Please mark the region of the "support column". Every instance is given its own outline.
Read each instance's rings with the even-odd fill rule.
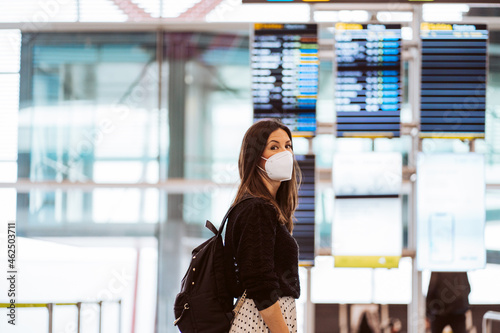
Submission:
[[[118,302],[119,310],[118,330],[118,333],[122,333],[122,301],[121,298]],[[102,323],[102,300],[100,303],[100,323]],[[102,331],[98,332],[101,333],[101,332]],[[100,326],[101,328],[101,325]]]
[[[99,308],[99,321],[98,319],[99,325],[99,329],[98,333],[102,333],[102,301],[100,301],[98,302]],[[117,332],[121,333],[121,300],[119,303],[119,331]]]
[[[307,295],[305,307],[305,333],[315,333],[315,305],[312,301],[311,297],[312,287],[312,267],[306,267],[307,273],[307,290],[306,288]]]
[[[413,5],[413,21],[412,25],[413,33],[413,43],[415,46],[411,48],[412,54],[412,61],[409,67],[409,84],[412,88],[409,92],[409,99],[412,109],[412,122],[419,124],[420,120],[421,62],[421,54],[420,25],[422,21],[422,5]],[[422,273],[417,270],[416,256],[412,260],[412,295],[411,302],[408,307],[408,333],[419,333],[424,332],[425,326],[424,307],[425,303],[422,292]],[[417,252],[417,223],[416,200],[416,185],[415,180],[412,176],[411,189],[409,200],[410,213],[408,231],[408,249]],[[417,167],[417,157],[421,146],[419,135],[419,131],[412,131],[412,147],[409,157],[409,166],[413,168]]]
[[[81,312],[82,302],[78,302],[77,305],[77,333],[81,333]]]
[[[166,220],[162,219],[158,227],[158,275],[156,329],[156,333],[178,332],[177,328],[173,326],[174,317],[173,306],[176,294],[179,290],[181,277],[180,266],[182,251],[182,240],[184,235],[183,214],[183,194],[168,194],[166,202]],[[163,178],[183,178],[185,166],[184,158],[185,146],[185,103],[186,89],[185,80],[186,48],[181,35],[167,35],[166,46],[169,72],[168,81],[168,92],[167,96],[169,141],[167,175],[159,175]]]
[[[49,303],[47,304],[48,312],[48,333],[53,333],[53,313],[54,303]]]

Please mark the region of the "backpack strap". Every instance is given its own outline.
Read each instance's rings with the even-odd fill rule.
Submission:
[[[211,231],[216,235],[218,234],[218,231],[216,227],[208,220],[206,220],[206,224],[205,227],[209,229]]]
[[[218,231],[217,236],[221,235],[229,215],[232,210],[239,204],[249,199],[254,198],[251,196],[249,196],[244,198],[232,206],[227,212],[222,221]]]

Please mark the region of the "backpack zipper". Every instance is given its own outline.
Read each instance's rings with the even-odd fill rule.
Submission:
[[[181,319],[185,311],[185,310],[189,309],[189,305],[190,304],[186,303],[185,302],[184,307],[179,317],[179,318],[176,319],[173,323],[174,326],[178,325],[177,324]]]

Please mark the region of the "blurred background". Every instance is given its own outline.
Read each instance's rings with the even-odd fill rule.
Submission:
[[[293,22],[318,24],[319,80],[316,116],[319,131],[314,138],[294,137],[295,154],[316,154],[315,225],[315,267],[301,267],[302,296],[298,301],[299,323],[305,333],[308,321],[316,322],[316,332],[337,332],[344,304],[382,304],[392,306],[407,332],[408,307],[416,293],[425,294],[430,272],[422,271],[419,290],[415,291],[415,246],[409,242],[408,227],[413,215],[409,201],[411,177],[403,178],[401,193],[402,216],[401,221],[402,257],[397,268],[335,268],[332,255],[332,229],[335,195],[332,184],[332,165],[335,152],[400,152],[404,168],[414,171],[408,161],[413,148],[411,134],[392,139],[338,138],[332,132],[335,121],[335,78],[334,27],[336,22],[377,22],[402,24],[403,45],[413,46],[415,13],[420,21],[487,23],[489,28],[486,138],[475,140],[474,150],[485,155],[485,245],[488,260],[484,268],[468,272],[472,288],[469,300],[478,313],[473,322],[479,333],[482,313],[500,304],[500,70],[500,7],[493,4],[328,4],[242,4],[240,0],[27,0],[15,1],[0,0],[0,216],[0,254],[2,271],[7,273],[7,222],[15,220],[17,235],[17,303],[81,303],[80,332],[98,332],[101,313],[102,332],[174,332],[172,305],[193,248],[211,235],[204,225],[207,218],[218,225],[233,199],[238,182],[237,159],[243,134],[253,122],[251,60],[252,22]],[[17,308],[17,326],[7,325],[7,309],[0,309],[0,332],[47,333],[48,322],[47,307]],[[53,332],[77,332],[78,306],[54,306]],[[422,152],[451,153],[470,152],[468,140],[423,139]],[[409,97],[413,88],[407,76],[412,58],[409,54],[403,60],[401,123],[416,122]],[[3,273],[0,278],[0,303],[9,303],[7,282]],[[315,313],[307,309],[308,302],[314,304]]]

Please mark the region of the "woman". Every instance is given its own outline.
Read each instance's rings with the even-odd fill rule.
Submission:
[[[300,170],[293,156],[291,131],[278,120],[262,120],[252,125],[247,131],[243,140],[238,163],[241,182],[233,205],[238,204],[229,215],[225,239],[225,261],[229,287],[234,297],[240,297],[246,289],[246,298],[234,321],[230,332],[265,332],[280,333],[297,332],[295,301],[300,295],[300,289],[298,271],[298,246],[292,235],[293,223],[292,218],[298,203],[298,188],[296,174],[300,176]],[[252,197],[240,203],[243,198]]]

